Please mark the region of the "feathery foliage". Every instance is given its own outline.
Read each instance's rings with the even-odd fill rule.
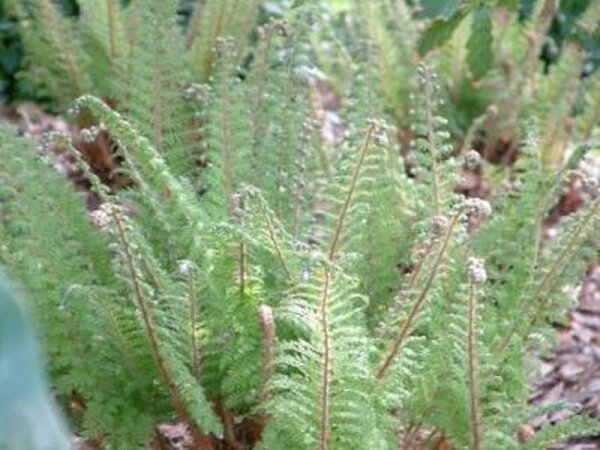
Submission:
[[[564,313],[568,303],[562,288],[582,276],[586,264],[599,256],[590,243],[598,228],[598,180],[583,179],[588,196],[580,210],[565,218],[553,240],[544,240],[544,221],[593,145],[598,127],[598,95],[591,89],[580,103],[582,85],[598,86],[598,75],[581,82],[581,53],[568,48],[546,74],[537,58],[555,7],[553,0],[540,0],[531,18],[520,19],[511,2],[465,2],[454,14],[422,27],[406,2],[347,2],[341,17],[316,3],[295,7],[257,27],[263,2],[198,1],[186,28],[176,21],[176,1],[80,1],[81,16],[66,20],[50,0],[10,3],[20,19],[30,66],[27,72],[61,107],[70,103],[72,127],[88,138],[97,129],[109,137],[115,162],[132,183],[122,188],[106,185],[93,170],[73,135],[53,134],[41,149],[4,126],[0,130],[0,262],[25,286],[43,335],[50,373],[60,402],[82,406],[68,415],[75,430],[115,448],[137,448],[149,440],[157,423],[178,419],[187,426],[197,448],[321,449],[409,448],[422,437],[470,449],[519,447],[517,428],[537,411],[528,404],[529,350],[552,339],[551,322]],[[55,154],[60,153],[78,166],[101,206],[87,211],[81,194],[51,166]],[[583,436],[599,432],[596,420],[578,416],[569,423],[539,432],[529,444],[535,448],[574,435]],[[491,184],[488,199],[460,195],[461,175],[480,174]]]

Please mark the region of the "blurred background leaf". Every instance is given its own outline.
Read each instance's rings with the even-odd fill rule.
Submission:
[[[6,275],[0,269],[0,450],[59,450],[69,448],[66,429],[50,394],[43,365],[39,356],[36,339],[23,307],[22,298],[16,288],[9,281]]]

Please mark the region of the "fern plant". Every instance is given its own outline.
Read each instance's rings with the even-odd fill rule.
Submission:
[[[571,436],[599,433],[598,421],[580,415],[563,426],[539,432],[530,443],[518,442],[517,427],[537,412],[527,404],[528,349],[549,343],[552,323],[568,306],[561,286],[579,277],[595,252],[589,242],[598,227],[598,190],[594,180],[586,180],[589,199],[548,244],[543,238],[543,222],[591,145],[598,115],[588,109],[580,118],[586,129],[560,141],[560,151],[548,146],[563,115],[571,113],[572,99],[553,94],[571,81],[572,52],[540,83],[549,101],[560,101],[556,116],[545,114],[550,103],[520,106],[511,123],[524,138],[516,165],[497,173],[479,152],[466,147],[444,115],[450,97],[444,50],[430,62],[412,63],[420,44],[411,41],[391,56],[390,36],[402,29],[383,20],[389,10],[414,27],[409,7],[402,2],[352,5],[348,21],[340,25],[325,8],[309,4],[257,28],[251,61],[241,66],[245,46],[260,4],[249,1],[237,17],[229,13],[237,2],[200,2],[186,30],[178,29],[174,2],[83,2],[78,22],[69,25],[45,0],[35,9],[13,2],[25,25],[31,19],[56,52],[55,63],[70,58],[81,73],[81,92],[64,71],[69,65],[42,65],[42,79],[59,103],[87,91],[71,103],[70,115],[80,132],[70,135],[54,133],[41,149],[3,126],[0,147],[0,260],[27,289],[42,333],[56,394],[63,403],[80,405],[68,415],[75,430],[111,448],[140,448],[159,423],[176,419],[186,424],[196,448],[332,449],[413,448],[419,440],[471,449],[535,447]],[[349,63],[346,74],[333,73],[347,99],[336,112],[343,118],[345,130],[339,140],[324,139],[321,107],[323,57],[334,48],[333,56]],[[94,141],[97,129],[109,136],[119,170],[133,181],[119,190],[103,183],[78,148],[81,140]],[[58,151],[76,163],[102,205],[87,212],[80,194],[48,164]],[[487,201],[456,193],[464,170],[503,178]],[[473,11],[472,33],[488,33],[478,20],[491,20],[487,5]],[[405,85],[396,85],[394,60],[409,79]],[[72,42],[56,35],[59,26],[76,36]],[[410,141],[401,153],[397,138],[400,133]],[[85,54],[100,71],[90,71]]]

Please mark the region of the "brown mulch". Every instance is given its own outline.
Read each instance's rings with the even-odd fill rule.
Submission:
[[[532,432],[557,423],[577,413],[588,414],[595,417],[600,417],[600,264],[590,268],[577,296],[577,304],[569,312],[569,325],[558,331],[558,342],[550,356],[542,358],[542,376],[532,382],[532,393],[530,402],[535,405],[545,406],[561,401],[569,402],[574,408],[560,410],[538,417],[528,424]],[[600,437],[578,440],[556,446],[552,449],[586,450],[600,449]]]
[[[81,138],[80,131],[86,127],[81,124],[75,125],[70,123],[61,116],[56,116],[45,113],[38,105],[28,102],[18,104],[0,105],[0,118],[12,123],[15,127],[18,134],[36,141],[42,142],[49,132],[57,132],[71,135],[73,143],[98,177],[109,187],[116,190],[122,187],[132,185],[132,181],[120,171],[121,161],[114,151],[113,144],[105,130],[98,130],[93,140],[87,142]],[[39,150],[41,155],[50,159],[55,169],[71,180],[75,186],[85,197],[89,209],[94,211],[99,205],[99,199],[90,189],[90,184],[77,166],[74,156],[66,149],[56,145],[51,145],[47,148],[41,146]]]
[[[531,435],[543,427],[552,426],[576,414],[586,414],[600,419],[600,264],[597,260],[588,269],[580,286],[572,294],[574,305],[568,312],[568,325],[557,329],[557,341],[555,347],[549,355],[540,356],[541,362],[541,375],[532,381],[530,403],[534,405],[545,406],[561,401],[570,403],[569,407],[540,416],[524,426],[524,430]],[[585,158],[579,166],[580,176],[573,177],[567,190],[547,217],[545,238],[551,239],[561,225],[561,218],[574,212],[590,199],[583,189],[581,176],[586,176],[600,181],[600,163],[597,159]],[[577,439],[551,447],[555,450],[585,450],[600,449],[600,436],[583,439]],[[599,247],[600,240],[589,244]]]

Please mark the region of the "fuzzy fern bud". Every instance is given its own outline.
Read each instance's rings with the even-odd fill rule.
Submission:
[[[431,220],[431,232],[434,238],[439,238],[444,234],[447,229],[449,225],[449,221],[447,217],[442,215],[435,215]]]
[[[485,200],[478,198],[469,198],[465,200],[464,205],[467,217],[472,218],[480,218],[485,219],[492,215],[492,209],[489,203]]]
[[[71,142],[71,138],[70,134],[62,131],[51,131],[44,134],[40,142],[40,149],[43,153],[49,151],[52,147],[65,148],[70,146]]]
[[[106,232],[112,233],[115,231],[112,229],[115,213],[122,217],[123,213],[122,209],[119,205],[109,202],[104,202],[95,210],[89,213],[91,220],[95,227]]]
[[[374,141],[377,145],[381,147],[385,147],[389,144],[388,133],[390,129],[389,125],[386,121],[382,119],[377,119],[371,118],[367,120],[367,125],[373,128],[373,135]]]
[[[68,109],[66,113],[68,117],[73,118],[74,118],[78,117],[81,112],[81,108],[80,108],[79,104],[75,103]]]
[[[467,262],[467,266],[469,281],[474,284],[484,284],[487,280],[487,272],[486,272],[483,260],[474,257],[470,257]]]
[[[205,84],[192,83],[185,89],[183,94],[185,99],[191,102],[202,103],[207,101],[211,98],[212,94],[212,90],[209,85]]]
[[[598,190],[598,184],[599,186],[598,179],[597,179],[591,176],[585,176],[581,178],[581,185],[583,190],[587,193],[591,195],[596,195]]]
[[[478,168],[481,164],[481,155],[475,150],[471,148],[464,156],[463,165],[465,169],[470,170],[474,170]]]
[[[79,135],[80,140],[84,143],[89,144],[93,142],[94,142],[97,137],[100,130],[97,126],[93,126],[91,127],[80,130]]]
[[[184,259],[179,261],[178,262],[177,267],[177,271],[179,275],[186,277],[190,275],[192,273],[193,269],[193,264],[190,260]]]
[[[89,213],[92,223],[96,228],[100,229],[104,229],[110,225],[111,221],[111,217],[102,206],[101,207]]]
[[[236,51],[235,42],[233,38],[229,37],[217,37],[215,41],[215,45],[213,49],[212,48],[213,52],[217,58],[226,56],[235,59],[236,55]]]

